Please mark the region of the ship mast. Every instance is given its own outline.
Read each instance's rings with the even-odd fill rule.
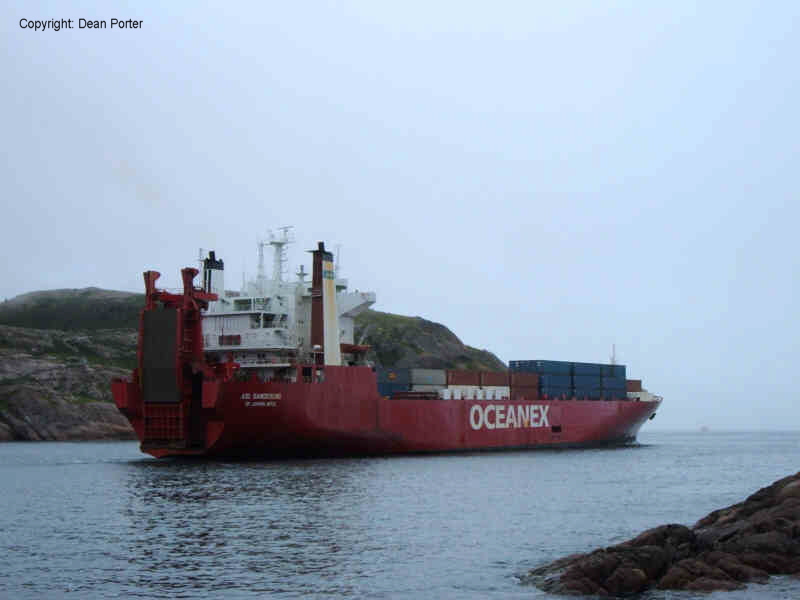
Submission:
[[[263,295],[265,292],[265,284],[266,278],[264,270],[264,248],[267,243],[261,239],[258,243],[258,258],[257,281],[256,281],[259,294]]]
[[[271,232],[269,244],[273,247],[274,252],[273,263],[273,280],[276,284],[284,281],[284,275],[286,271],[287,260],[286,251],[286,246],[294,241],[293,237],[291,233],[292,226],[287,226],[278,228],[278,234]]]

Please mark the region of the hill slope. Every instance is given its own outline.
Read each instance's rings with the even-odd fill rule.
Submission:
[[[397,367],[445,368],[473,370],[505,370],[507,366],[488,350],[480,350],[463,344],[459,338],[445,326],[419,317],[410,317],[369,310],[356,317],[355,338],[373,347],[368,357],[380,366]]]
[[[135,329],[138,325],[138,313],[144,303],[144,294],[105,290],[93,287],[81,289],[69,289],[38,291],[21,295],[0,304],[0,324],[39,329],[80,330],[92,330],[114,328],[128,328]]]

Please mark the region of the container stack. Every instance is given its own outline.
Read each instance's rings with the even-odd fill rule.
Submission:
[[[410,368],[400,369],[380,368],[375,370],[379,394],[386,397],[392,397],[397,395],[460,400],[505,400],[511,396],[509,372],[497,372]],[[539,376],[533,375],[533,393],[530,399],[535,399],[538,391],[537,384]],[[531,375],[521,374],[525,385],[530,386]]]
[[[525,360],[509,362],[513,379],[514,373],[529,373],[539,375],[539,393],[543,399],[560,399],[571,398],[593,400],[605,399],[610,400],[625,399],[627,394],[625,365],[541,360]]]
[[[509,375],[511,399],[515,401],[530,401],[539,399],[539,375],[535,373],[522,372],[522,371],[517,372],[511,371]]]
[[[407,392],[411,389],[410,369],[398,369],[378,368],[376,373],[378,392],[381,396],[392,396],[398,393]]]

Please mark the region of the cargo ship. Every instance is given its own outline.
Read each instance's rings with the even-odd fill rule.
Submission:
[[[375,302],[374,292],[347,291],[347,281],[338,276],[333,257],[321,241],[313,252],[311,281],[302,266],[293,282],[286,277],[286,247],[292,240],[288,228],[259,244],[258,275],[237,291],[225,289],[224,262],[211,251],[201,262],[201,268],[182,268],[182,290],[167,291],[157,287],[158,271],[144,272],[145,302],[140,318],[136,367],[128,379],[114,379],[111,390],[117,407],[129,420],[141,443],[141,450],[154,456],[260,457],[370,455],[617,445],[633,443],[642,424],[654,417],[662,399],[644,390],[640,380],[627,380],[624,365],[538,360],[510,361],[509,370],[501,372],[373,367],[367,360],[368,347],[354,340],[354,318]],[[266,275],[264,249],[273,247],[272,275]],[[194,284],[202,270],[202,284]]]

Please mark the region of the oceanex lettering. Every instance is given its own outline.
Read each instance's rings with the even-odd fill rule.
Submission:
[[[549,426],[548,414],[549,406],[545,405],[497,405],[491,404],[484,406],[476,404],[471,407],[469,416],[470,424],[473,430],[478,430],[482,428],[491,429],[518,428],[528,427],[532,428]]]
[[[31,20],[23,18],[19,21],[20,28],[45,31],[46,30],[58,31],[62,29],[73,29],[74,19]],[[143,20],[136,20],[130,19],[124,20],[115,18],[110,20],[110,25],[110,29],[135,29],[142,28]],[[79,29],[104,29],[109,28],[109,23],[105,20],[93,20],[81,18],[77,20]]]

